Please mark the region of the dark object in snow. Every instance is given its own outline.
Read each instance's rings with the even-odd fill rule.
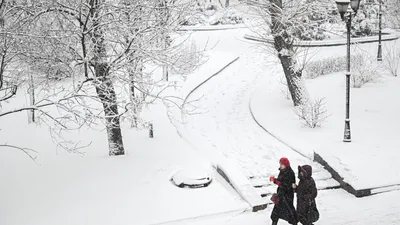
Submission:
[[[271,214],[271,218],[274,223],[281,219],[287,221],[292,224],[296,224],[297,220],[296,211],[293,204],[294,198],[294,193],[291,185],[295,182],[295,174],[291,167],[289,166],[284,169],[280,169],[280,174],[279,172],[278,178],[274,179],[274,183],[278,185],[277,193],[279,200],[278,204],[275,204],[273,210]],[[289,161],[283,160],[287,165],[290,165]]]
[[[149,125],[149,138],[153,138],[154,136],[153,125],[151,122]]]
[[[297,215],[300,223],[305,224],[310,224],[317,221],[320,215],[316,205],[315,199],[317,196],[317,190],[315,182],[312,176],[312,167],[309,165],[298,166],[299,179],[300,179],[298,186],[295,189],[297,196]]]
[[[206,173],[201,171],[189,170],[183,170],[178,172],[172,176],[171,181],[175,186],[182,188],[186,187],[191,188],[198,188],[207,187],[211,184],[212,180],[211,176]]]

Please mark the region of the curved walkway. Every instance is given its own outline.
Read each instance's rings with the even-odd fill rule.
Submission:
[[[242,29],[247,28],[247,25],[243,23],[241,24],[235,24],[217,25],[208,25],[190,26],[183,26],[178,30],[181,31],[210,31],[223,30]]]
[[[323,184],[322,180],[327,180],[331,179],[331,175],[318,164],[294,151],[283,144],[259,127],[254,121],[249,110],[249,100],[253,89],[258,82],[260,82],[262,77],[267,77],[266,83],[268,82],[272,86],[266,88],[272,88],[277,82],[278,78],[266,72],[269,66],[264,63],[268,61],[264,54],[259,53],[248,44],[239,39],[233,45],[246,45],[242,52],[239,61],[229,67],[217,76],[205,83],[187,98],[200,99],[197,106],[208,113],[199,114],[188,117],[185,126],[185,131],[190,142],[200,150],[219,154],[232,159],[238,163],[248,177],[256,177],[260,178],[261,182],[265,182],[267,177],[278,173],[277,167],[279,158],[284,156],[289,158],[294,166],[305,164],[311,164],[315,169],[315,177],[321,181],[320,184]]]

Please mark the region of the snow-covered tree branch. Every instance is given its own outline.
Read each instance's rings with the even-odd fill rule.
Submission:
[[[332,19],[327,9],[334,3],[324,0],[311,1],[311,0],[253,0],[246,1],[255,8],[263,21],[264,30],[268,30],[268,32],[262,32],[258,33],[262,38],[266,39],[268,35],[272,35],[274,42],[273,47],[275,53],[278,57],[282,66],[286,78],[286,82],[291,95],[291,99],[296,107],[304,103],[307,95],[302,80],[302,71],[304,66],[297,62],[296,55],[299,50],[293,46],[295,42],[302,38],[302,34],[306,31],[317,28],[319,23]],[[308,18],[312,16],[312,21]]]
[[[192,60],[200,57],[198,52],[182,51],[187,46],[184,42],[172,41],[172,36],[176,35],[182,20],[190,11],[192,2],[163,0],[164,6],[150,0],[136,1],[121,0],[117,1],[93,0],[80,1],[76,0],[43,0],[38,2],[20,2],[19,9],[23,8],[30,20],[26,30],[8,30],[1,33],[10,33],[10,37],[19,37],[24,50],[15,51],[19,54],[18,60],[26,66],[24,76],[32,78],[34,102],[29,106],[17,106],[12,110],[3,111],[0,107],[0,118],[15,113],[25,111],[39,112],[37,116],[47,121],[52,129],[64,130],[79,129],[83,126],[90,126],[100,121],[104,122],[108,136],[109,155],[121,155],[125,153],[120,125],[122,120],[130,120],[135,127],[140,121],[140,113],[142,106],[158,101],[171,103],[176,107],[182,108],[183,101],[177,97],[165,95],[165,90],[175,86],[175,82],[164,81],[158,69],[164,65],[171,69],[171,76],[184,76],[196,67],[200,61]],[[22,88],[28,82],[24,80],[17,84]],[[166,37],[169,45],[163,44]],[[10,94],[15,89],[9,89]]]

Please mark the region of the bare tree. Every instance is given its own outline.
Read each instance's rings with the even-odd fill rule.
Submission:
[[[313,101],[310,101],[306,104],[301,105],[297,107],[295,107],[294,112],[298,117],[301,122],[302,122],[304,126],[306,126],[310,128],[314,128],[321,127],[322,123],[326,121],[326,119],[331,115],[327,113],[326,104],[324,98],[318,98]]]
[[[23,32],[28,22],[26,12],[22,10],[14,1],[1,0],[0,3],[0,64],[0,102],[12,98],[17,92],[18,84],[22,78],[20,76],[19,70],[17,70],[19,61],[18,62],[19,57],[23,50],[20,45],[21,38],[14,34],[18,32]]]
[[[385,50],[386,54],[384,63],[384,67],[390,72],[390,74],[396,77],[399,75],[400,65],[400,48],[396,46],[398,46],[398,42],[397,41],[393,41],[395,42],[385,45]]]
[[[272,0],[248,0],[248,3],[254,7],[264,21],[264,23],[268,28],[268,32],[259,33],[260,36],[265,39],[268,35],[272,35],[273,39],[273,48],[279,59],[283,69],[286,78],[286,82],[291,95],[291,99],[296,107],[304,103],[306,99],[306,92],[302,80],[302,71],[305,66],[297,62],[296,55],[300,49],[294,47],[294,45],[299,39],[304,31],[316,28],[317,24],[326,19],[330,16],[314,16],[317,14],[327,14],[326,7],[332,3],[325,2],[325,0]],[[313,23],[305,23],[305,18],[311,15],[321,19],[313,20]]]
[[[0,110],[0,117],[23,111],[39,111],[38,117],[45,117],[57,127],[53,132],[60,137],[61,130],[78,129],[85,125],[91,126],[98,125],[98,121],[104,122],[108,136],[109,148],[109,155],[120,155],[125,154],[120,124],[122,118],[138,120],[138,114],[140,110],[140,104],[147,104],[158,100],[182,107],[180,98],[161,94],[167,89],[174,86],[175,82],[166,82],[154,72],[158,65],[167,65],[175,71],[179,71],[176,67],[182,66],[181,57],[188,58],[179,53],[183,43],[171,43],[167,47],[160,44],[161,35],[172,34],[178,30],[181,19],[190,11],[192,4],[185,1],[168,1],[168,20],[160,15],[159,6],[150,0],[139,1],[71,0],[44,0],[33,2],[23,2],[24,9],[30,16],[30,29],[21,36],[26,37],[22,42],[27,49],[21,58],[29,66],[29,70],[41,74],[34,78],[36,82],[35,89],[43,91],[32,106],[18,108],[5,112]],[[65,148],[69,147],[73,149],[80,148],[70,142],[63,142]],[[129,88],[130,92],[124,93],[125,86]],[[162,28],[164,33],[158,32]],[[69,85],[72,78],[73,85]],[[132,112],[131,116],[126,114]]]

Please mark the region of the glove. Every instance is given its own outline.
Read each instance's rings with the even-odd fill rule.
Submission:
[[[275,177],[274,176],[270,176],[270,182],[274,182],[275,181]]]

